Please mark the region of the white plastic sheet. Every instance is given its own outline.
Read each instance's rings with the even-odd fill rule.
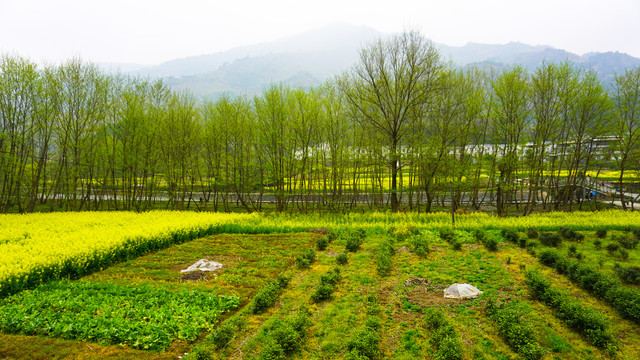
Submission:
[[[201,259],[186,269],[181,270],[181,273],[199,271],[214,271],[220,269],[223,265],[220,263],[213,261],[212,261],[205,259]]]
[[[469,284],[460,284],[456,283],[451,285],[446,289],[444,291],[444,298],[464,299],[471,298],[475,298],[483,293],[483,291],[481,291],[475,287]]]

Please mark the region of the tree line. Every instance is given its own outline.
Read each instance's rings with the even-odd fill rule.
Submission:
[[[570,63],[545,63],[530,72],[519,65],[498,71],[491,67],[461,69],[443,60],[432,44],[417,32],[407,32],[366,45],[354,67],[319,87],[303,89],[273,83],[256,96],[223,96],[215,100],[200,100],[189,93],[173,91],[159,80],[103,72],[95,65],[75,58],[59,65],[40,66],[20,56],[3,55],[0,61],[0,212],[60,210],[145,210],[161,206],[173,209],[199,209],[260,211],[272,206],[278,211],[347,211],[359,208],[429,211],[446,200],[474,210],[491,204],[501,216],[514,206],[525,215],[540,207],[554,209],[565,206],[582,208],[584,199],[575,196],[575,189],[589,186],[585,173],[613,169],[620,172],[617,184],[622,198],[627,174],[640,170],[640,67],[621,73],[610,86],[600,82],[595,74]],[[605,148],[601,139],[610,139]]]

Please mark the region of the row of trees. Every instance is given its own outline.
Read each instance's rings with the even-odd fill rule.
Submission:
[[[161,81],[106,74],[91,64],[74,59],[58,66],[39,67],[25,58],[3,55],[0,64],[0,211],[30,212],[39,209],[91,210],[106,209],[146,210],[159,204],[176,209],[207,206],[223,211],[238,206],[254,212],[273,202],[278,211],[328,209],[342,212],[363,204],[370,207],[429,211],[451,191],[456,204],[476,208],[493,203],[501,215],[514,203],[526,214],[534,210],[534,203],[554,208],[577,201],[573,189],[586,186],[584,172],[612,168],[620,169],[620,187],[626,172],[640,169],[640,67],[623,73],[609,89],[594,74],[567,63],[546,63],[531,73],[517,66],[498,72],[492,69],[458,69],[442,60],[432,44],[413,31],[371,44],[361,51],[359,62],[341,76],[315,89],[295,89],[273,84],[257,96],[222,97],[214,101],[201,101],[188,93],[171,91]],[[605,149],[596,146],[604,136],[613,136],[618,140]]]

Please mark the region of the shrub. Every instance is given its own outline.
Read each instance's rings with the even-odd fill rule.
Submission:
[[[614,243],[611,243],[607,245],[606,244],[605,248],[610,255],[614,255],[617,250],[618,250],[620,246],[619,245]]]
[[[192,348],[187,356],[183,357],[184,360],[212,360],[213,358],[211,352],[207,349],[201,344],[198,344]]]
[[[358,238],[363,242],[367,235],[365,229],[361,228],[357,228],[357,229],[352,230],[351,235]]]
[[[636,249],[639,241],[637,238],[633,238],[627,235],[622,235],[624,236],[619,236],[613,237],[613,240],[617,241],[620,245],[621,246],[626,249]]]
[[[537,239],[539,235],[537,229],[531,227],[527,229],[526,234],[529,239]]]
[[[462,243],[458,240],[457,239],[451,243],[453,249],[457,251],[461,250],[462,246]]]
[[[325,250],[327,247],[329,243],[329,241],[327,237],[321,237],[316,240],[316,245],[318,250],[321,251]]]
[[[474,236],[476,240],[481,242],[489,251],[497,251],[498,249],[498,241],[495,237],[483,230],[479,229],[478,229],[474,231]]]
[[[527,252],[532,256],[537,257],[537,254],[538,242],[533,240],[531,240],[527,242],[526,247]]]
[[[264,330],[267,335],[267,343],[258,359],[282,359],[298,350],[301,346],[305,335],[305,330],[308,320],[306,312],[301,311],[296,315],[283,320],[275,320],[273,324]]]
[[[368,295],[366,299],[366,304],[367,314],[370,315],[378,315],[381,309],[377,299],[375,295]]]
[[[421,257],[427,257],[430,251],[429,245],[429,241],[424,234],[417,234],[410,237],[409,240],[410,243],[413,248],[413,252],[417,255]]]
[[[555,264],[559,258],[560,257],[557,251],[550,249],[545,249],[540,252],[538,256],[540,262],[544,265],[551,267],[555,267]]]
[[[346,265],[348,261],[348,258],[346,253],[341,253],[336,256],[336,263],[339,265]]]
[[[637,229],[633,229],[632,232],[636,239],[636,240],[640,241],[640,228],[635,228]]]
[[[519,247],[522,248],[526,248],[527,246],[528,238],[526,237],[519,237],[518,242],[517,242]]]
[[[347,353],[345,359],[376,359],[380,351],[379,347],[380,337],[377,330],[369,327],[365,327],[358,331],[352,336],[351,336],[347,342]]]
[[[395,252],[394,248],[389,239],[385,239],[380,245],[380,247],[377,253],[377,268],[378,274],[382,276],[386,276],[390,273],[392,266],[392,256]]]
[[[310,267],[310,264],[314,262],[316,258],[316,254],[314,249],[309,249],[306,251],[301,255],[296,258],[296,263],[298,268],[301,269],[306,269]]]
[[[602,245],[602,241],[599,239],[595,239],[593,242],[593,243],[597,250],[600,250]]]
[[[443,228],[439,230],[439,235],[441,239],[449,243],[452,243],[455,239],[456,238],[454,230],[450,228]]]
[[[296,258],[296,265],[298,269],[306,269],[310,267],[311,263],[311,261],[303,256],[301,255]]]
[[[622,258],[623,260],[627,260],[629,256],[629,252],[623,248],[619,248],[621,249],[618,249],[618,253],[621,259]]]
[[[327,238],[329,242],[330,243],[339,238],[339,233],[333,230],[330,230],[327,234]]]
[[[484,244],[487,239],[487,234],[484,230],[480,229],[476,229],[474,232],[474,236],[476,240]]]
[[[624,267],[617,263],[616,263],[614,267],[614,271],[619,278],[624,282],[628,284],[640,285],[640,267],[634,266],[628,267]]]
[[[248,306],[249,311],[253,314],[260,314],[265,312],[270,307],[274,305],[280,295],[289,284],[290,278],[282,275],[275,280],[266,285],[257,293]]]
[[[419,234],[419,230],[414,226],[408,225],[410,226],[403,226],[397,227],[393,226],[388,229],[388,234],[393,237],[397,240],[399,241],[403,241],[410,237],[410,236]]]
[[[532,329],[527,325],[526,321],[521,321],[522,314],[518,311],[518,304],[514,302],[497,304],[493,299],[488,301],[486,309],[488,315],[498,326],[498,332],[505,340],[508,345],[517,353],[521,355],[524,359],[531,360],[541,359],[545,355],[545,351],[536,340]]]
[[[213,342],[218,350],[223,348],[232,340],[237,329],[232,323],[227,321],[220,325],[209,337]]]
[[[505,241],[510,242],[516,244],[518,243],[519,237],[518,232],[512,229],[502,229],[501,231],[501,235],[504,239]]]
[[[607,235],[607,230],[605,229],[598,229],[595,233],[595,235],[596,237],[601,239],[606,237]]]
[[[498,240],[493,237],[489,237],[484,243],[484,246],[490,251],[498,251]]]
[[[331,294],[332,294],[334,290],[334,286],[327,284],[320,284],[311,296],[311,298],[313,302],[318,303],[331,298]]]
[[[558,235],[564,239],[565,240],[572,240],[575,232],[574,230],[564,227],[562,227],[557,230]]]
[[[331,294],[335,291],[335,288],[341,279],[340,269],[336,267],[324,273],[326,274],[321,275],[320,282],[314,293],[311,296],[312,301],[317,303],[331,298]]]
[[[363,240],[358,236],[354,234],[349,234],[347,237],[345,246],[347,251],[352,252],[357,252],[359,249],[361,245]]]
[[[326,272],[325,274],[321,275],[320,282],[322,284],[328,284],[334,286],[336,286],[339,282],[341,280],[341,276],[340,269],[336,267],[334,267],[334,268]]]
[[[584,235],[575,231],[575,230],[569,228],[563,227],[558,230],[558,235],[562,237],[564,239],[570,241],[580,241],[584,240]]]
[[[561,237],[556,234],[550,233],[540,233],[539,238],[540,244],[541,242],[544,246],[557,247],[561,244],[562,240]]]
[[[460,341],[454,328],[442,312],[433,308],[427,308],[425,314],[425,320],[427,327],[433,331],[429,340],[436,349],[435,359],[458,360],[462,359],[462,351]]]

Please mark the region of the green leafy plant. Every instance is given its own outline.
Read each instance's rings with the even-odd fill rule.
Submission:
[[[222,313],[235,309],[240,305],[240,299],[236,296],[213,296],[208,293],[185,290],[171,291],[144,286],[131,287],[107,284],[96,284],[86,281],[71,281],[65,280],[43,285],[33,290],[0,300],[0,328],[1,332],[31,335],[40,335],[79,340],[98,341],[110,344],[126,344],[136,349],[155,350],[165,350],[174,340],[193,341],[205,330],[210,330]],[[32,321],[21,321],[26,318]],[[173,329],[170,333],[165,329]]]

